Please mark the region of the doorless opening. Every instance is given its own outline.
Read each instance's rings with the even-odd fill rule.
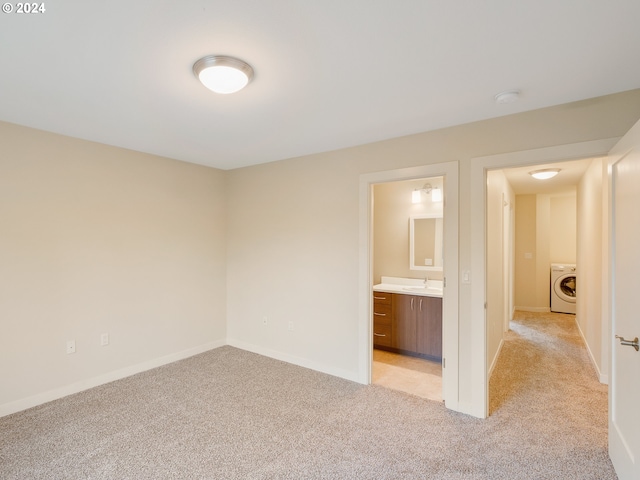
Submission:
[[[393,182],[373,184],[373,221],[372,225],[373,247],[373,344],[372,383],[434,401],[442,401],[442,339],[443,265],[446,260],[443,255],[443,227],[447,220],[443,215],[443,197],[444,177],[439,176]]]
[[[443,215],[448,219],[443,228],[443,256],[446,260],[443,270],[443,278],[446,282],[446,291],[443,296],[442,346],[443,350],[443,398],[447,408],[458,410],[458,162],[445,163],[360,175],[360,246],[359,315],[359,381],[368,385],[371,381],[373,347],[372,298],[372,290],[374,278],[373,267],[373,185],[383,183],[442,176],[445,184],[443,208]]]

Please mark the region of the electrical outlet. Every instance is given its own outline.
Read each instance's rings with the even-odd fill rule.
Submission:
[[[75,340],[68,340],[66,346],[66,353],[68,354],[72,354],[76,353],[76,347]]]
[[[109,334],[107,333],[102,333],[100,337],[100,342],[101,346],[105,346],[109,344]]]
[[[295,330],[294,323],[293,321],[289,321],[288,324],[288,329],[289,331],[293,331]]]
[[[267,326],[266,325],[268,324],[268,318],[267,316],[263,316],[262,321],[263,325]]]

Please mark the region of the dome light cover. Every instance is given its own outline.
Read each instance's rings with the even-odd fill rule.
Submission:
[[[530,175],[535,178],[540,180],[544,180],[549,179],[557,175],[560,171],[560,169],[556,168],[554,169],[545,169],[529,172]]]
[[[250,65],[243,61],[233,57],[216,55],[211,55],[202,58],[193,65],[193,71],[195,75],[206,88],[216,93],[223,94],[227,94],[234,93],[242,89],[253,79],[254,73],[253,69]]]

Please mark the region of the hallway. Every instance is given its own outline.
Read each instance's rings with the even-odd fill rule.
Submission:
[[[544,471],[545,458],[563,456],[566,462],[588,464],[584,458],[600,457],[603,463],[599,472],[584,471],[584,478],[616,478],[607,451],[607,386],[599,382],[576,324],[574,315],[551,313],[536,313],[517,311],[511,323],[511,330],[507,332],[497,365],[490,380],[490,419],[523,426],[518,429],[509,428],[504,430],[507,435],[502,442],[519,442],[521,455],[538,457],[540,472]],[[555,472],[552,478],[567,478],[560,472]],[[551,478],[537,473],[530,478]],[[517,437],[509,438],[509,433],[517,432]],[[576,466],[567,466],[568,471],[575,471]]]

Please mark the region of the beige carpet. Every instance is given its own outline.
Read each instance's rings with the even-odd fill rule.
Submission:
[[[372,382],[373,384],[400,391],[435,401],[442,401],[442,372],[440,362],[427,360],[380,350],[373,349]]]
[[[442,404],[376,386],[365,386],[229,347],[225,347],[0,419],[0,479],[17,479],[562,479],[599,480],[616,478],[606,451],[606,388],[597,383],[570,316],[535,316],[519,319],[508,339],[491,384],[493,415],[484,421],[446,410]]]

